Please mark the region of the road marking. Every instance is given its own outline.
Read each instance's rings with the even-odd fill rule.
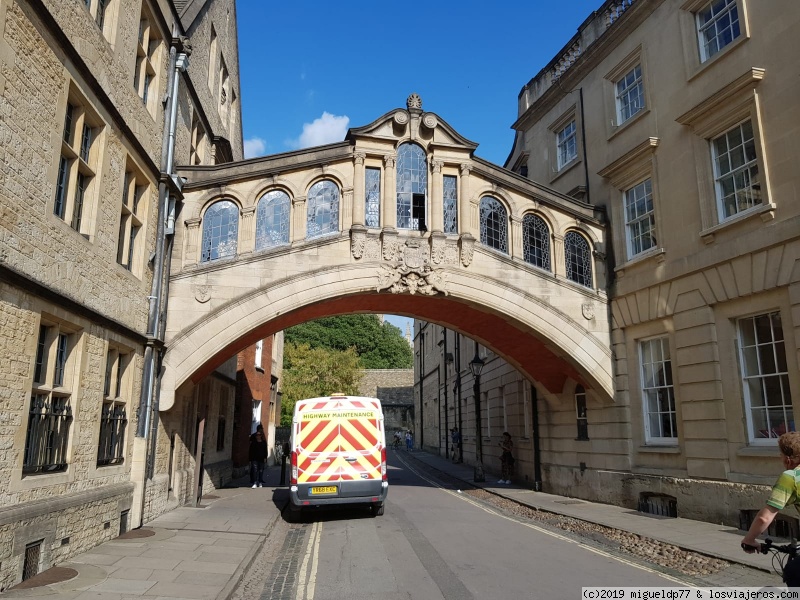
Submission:
[[[398,454],[397,458],[413,473],[433,486],[490,514],[524,526],[562,541],[578,545],[587,550],[622,563],[665,578],[682,586],[698,587],[672,576],[614,555],[605,551],[592,547],[578,541],[548,530],[533,524],[524,522],[510,517],[488,507],[477,501],[470,498],[464,494],[455,492],[447,489],[437,482],[431,479],[410,465],[405,459]]]
[[[322,522],[317,521],[313,524],[309,541],[304,556],[299,575],[296,596],[296,600],[313,600],[314,595],[318,562],[318,557],[320,533],[322,528]]]

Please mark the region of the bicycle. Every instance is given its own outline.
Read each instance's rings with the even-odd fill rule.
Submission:
[[[797,558],[800,551],[800,547],[796,541],[783,545],[775,545],[771,539],[767,538],[764,543],[760,543],[758,547],[750,547],[763,554],[772,553],[772,566],[775,573],[779,575],[787,586],[791,588],[800,587],[800,559]],[[742,547],[746,552],[747,548],[746,545],[742,543]]]
[[[392,444],[392,448],[396,450],[400,448],[401,444],[401,442],[400,438],[396,437],[395,437]]]

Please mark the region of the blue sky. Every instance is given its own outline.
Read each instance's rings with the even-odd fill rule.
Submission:
[[[423,110],[433,112],[478,146],[476,155],[502,166],[513,144],[512,123],[517,119],[517,98],[521,88],[561,50],[589,15],[603,4],[601,0],[520,1],[502,0],[491,6],[488,1],[370,2],[356,0],[348,2],[239,0],[237,4],[243,131],[247,158],[344,140],[347,129],[366,125],[395,108],[404,107],[409,94],[416,91],[422,98]],[[406,318],[389,319],[404,331]]]

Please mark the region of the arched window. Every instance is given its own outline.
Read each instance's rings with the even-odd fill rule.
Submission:
[[[228,200],[222,200],[209,207],[204,216],[203,225],[201,262],[205,262],[236,255],[237,249],[239,210],[236,204]]]
[[[423,231],[427,231],[426,218],[427,190],[427,164],[425,152],[420,146],[412,143],[404,143],[398,148],[396,189],[397,193],[397,228],[402,229],[409,229]]]
[[[528,214],[523,217],[523,248],[524,260],[529,263],[540,268],[550,271],[551,267],[550,252],[550,234],[548,226],[542,218],[536,215]]]
[[[274,190],[263,195],[258,203],[256,215],[256,235],[255,250],[261,250],[289,243],[290,198],[284,191]]]
[[[590,246],[587,240],[581,235],[574,231],[569,231],[564,238],[566,270],[568,279],[586,287],[592,287],[592,259]]]
[[[312,238],[339,231],[339,190],[336,184],[328,179],[315,183],[309,190],[307,201],[307,238]]]
[[[485,245],[505,253],[508,253],[508,229],[506,209],[497,199],[486,196],[481,199],[480,204],[480,241]]]

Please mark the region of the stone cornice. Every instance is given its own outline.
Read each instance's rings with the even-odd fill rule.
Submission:
[[[745,90],[751,89],[761,81],[765,74],[765,69],[753,67],[752,68],[704,100],[688,111],[676,118],[677,122],[683,125],[693,126],[710,115],[720,107]]]

